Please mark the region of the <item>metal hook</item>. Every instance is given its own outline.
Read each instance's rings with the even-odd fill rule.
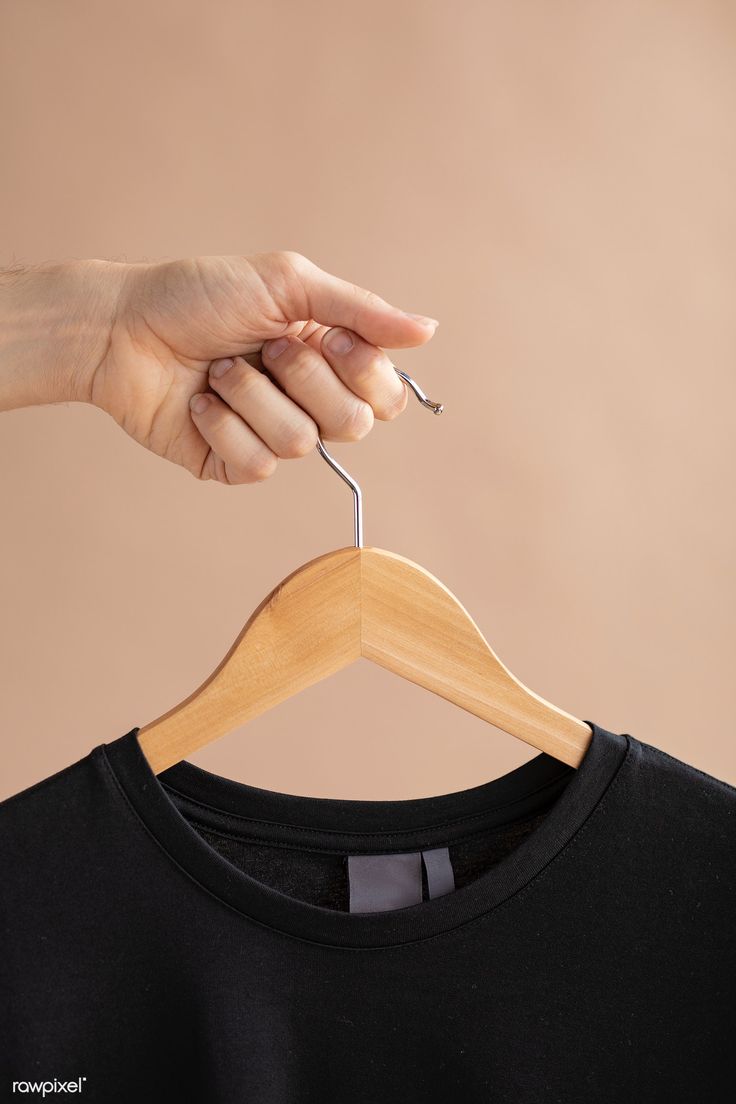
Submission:
[[[360,487],[353,477],[348,473],[326,449],[318,433],[317,444],[317,450],[322,457],[330,466],[350,487],[353,495],[354,519],[354,539],[355,547],[359,548],[363,547],[362,500],[362,495]],[[393,366],[395,371],[410,388],[421,403],[435,414],[442,414],[445,405],[431,401],[419,386],[408,374]]]
[[[442,413],[444,409],[444,404],[430,401],[419,386],[408,374],[394,366],[396,372],[410,387],[421,403],[435,414],[438,415]]]

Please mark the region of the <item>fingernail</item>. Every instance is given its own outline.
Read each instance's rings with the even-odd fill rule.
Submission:
[[[209,396],[199,393],[190,399],[190,409],[197,414],[201,414],[205,412],[209,406],[210,400]]]
[[[234,365],[234,358],[224,358],[213,361],[210,367],[210,375],[217,379],[221,378]]]
[[[425,326],[435,328],[439,325],[438,321],[430,317],[408,312],[403,312],[406,316],[416,321]]]
[[[286,349],[289,344],[289,340],[285,336],[274,340],[265,342],[264,347],[269,357],[274,358],[278,356]]]
[[[327,347],[333,352],[339,354],[345,354],[351,350],[354,346],[354,342],[350,333],[343,329],[337,328],[330,331],[325,340]]]

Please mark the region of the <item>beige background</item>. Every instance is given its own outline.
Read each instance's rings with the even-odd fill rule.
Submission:
[[[436,2],[312,3],[2,0],[1,263],[87,256],[137,260],[289,248],[442,324],[430,346],[394,357],[447,411],[436,419],[412,400],[402,418],[334,451],[364,485],[366,541],[413,558],[439,576],[469,608],[500,657],[528,687],[579,717],[636,737],[736,783],[732,698],[736,630],[734,469],[736,216],[736,8],[726,2]],[[97,409],[67,403],[2,415],[2,792],[10,795],[171,708],[208,676],[265,593],[300,563],[352,540],[350,493],[317,455],[285,463],[261,486],[205,484],[143,450]],[[363,660],[193,757],[202,766],[260,786],[313,795],[374,798],[421,796],[479,784],[531,757],[533,749]]]

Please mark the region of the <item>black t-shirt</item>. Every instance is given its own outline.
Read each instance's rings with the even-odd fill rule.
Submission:
[[[578,770],[541,753],[502,777],[467,790],[421,799],[374,801],[310,798],[254,788],[182,762],[155,776],[132,731],[0,804],[0,1091],[9,1099],[40,1093],[42,1082],[103,1104],[487,1104],[597,1104],[603,1102],[715,1104],[736,1098],[736,933],[734,929],[736,789],[643,742],[588,722],[594,737]]]

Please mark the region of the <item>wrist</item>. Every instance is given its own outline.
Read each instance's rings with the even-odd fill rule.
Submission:
[[[83,260],[37,266],[0,273],[0,409],[68,401],[90,402],[95,369],[106,353],[128,265],[100,260]]]

